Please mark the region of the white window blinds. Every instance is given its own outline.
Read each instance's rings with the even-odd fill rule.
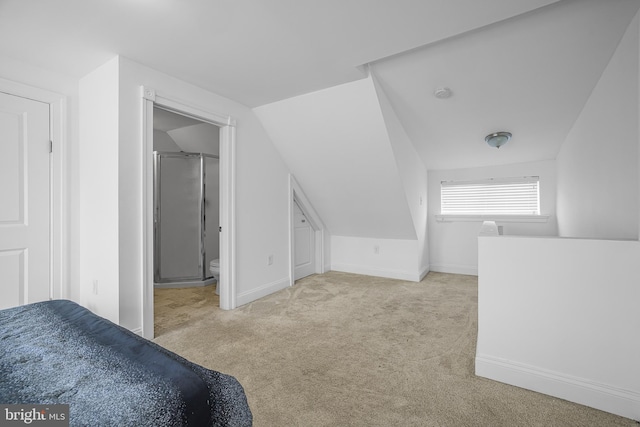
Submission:
[[[539,177],[524,177],[520,178],[500,178],[477,181],[456,182],[444,180],[441,184],[441,214],[448,215],[540,215],[539,196]]]

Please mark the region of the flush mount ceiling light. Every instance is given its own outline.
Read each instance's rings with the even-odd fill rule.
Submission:
[[[499,148],[510,140],[513,135],[509,132],[500,131],[502,132],[497,132],[490,134],[485,137],[485,141],[492,147]]]
[[[434,92],[434,96],[439,99],[446,99],[451,97],[452,96],[452,92],[450,88],[446,87],[441,87],[443,88],[436,88]]]

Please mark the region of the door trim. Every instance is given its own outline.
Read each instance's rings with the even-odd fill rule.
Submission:
[[[50,175],[49,179],[50,207],[49,217],[50,221],[50,247],[49,278],[50,299],[70,299],[70,284],[68,280],[68,252],[67,229],[68,225],[67,194],[66,146],[67,130],[66,122],[67,118],[67,101],[65,95],[0,78],[0,92],[49,104],[49,133],[52,143],[53,150],[50,156]]]
[[[159,93],[152,88],[141,86],[141,94],[143,101],[143,125],[142,129],[143,149],[143,198],[142,202],[143,222],[143,246],[142,333],[145,338],[154,338],[153,312],[153,196],[153,110],[155,106],[189,116],[220,127],[220,223],[222,230],[220,237],[220,266],[221,272],[219,289],[220,293],[220,308],[228,311],[237,307],[236,268],[235,192],[236,120],[232,117],[196,107],[167,94]]]
[[[290,240],[289,245],[289,287],[295,283],[295,212],[294,205],[296,200],[315,233],[315,274],[321,274],[325,272],[325,237],[326,227],[306,196],[293,174],[289,174],[289,236]]]

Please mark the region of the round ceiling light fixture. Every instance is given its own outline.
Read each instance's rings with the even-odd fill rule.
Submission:
[[[498,132],[492,133],[486,136],[485,139],[489,146],[499,148],[510,140],[513,135],[509,132],[500,131],[502,132]]]
[[[450,88],[446,87],[441,87],[443,88],[438,88],[434,90],[434,96],[439,99],[446,99],[451,97],[452,96],[452,92]]]

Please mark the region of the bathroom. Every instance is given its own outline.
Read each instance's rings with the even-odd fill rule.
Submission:
[[[220,128],[216,125],[160,108],[155,106],[153,118],[154,178],[154,289],[209,287],[215,284],[215,290],[218,295],[220,241],[219,222],[219,136]]]

